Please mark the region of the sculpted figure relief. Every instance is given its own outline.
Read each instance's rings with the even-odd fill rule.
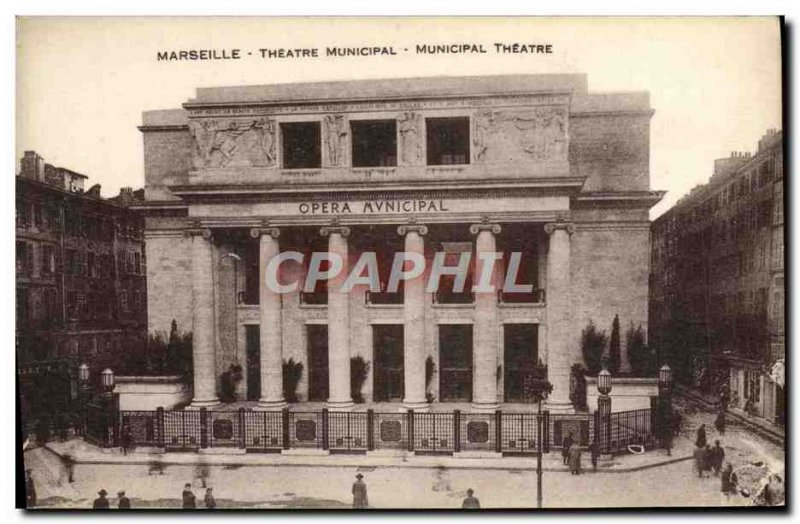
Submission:
[[[421,115],[411,112],[407,112],[401,114],[398,118],[398,122],[400,138],[400,161],[404,164],[414,164],[419,161],[421,152],[420,133]]]
[[[325,117],[326,132],[327,136],[328,161],[330,166],[338,166],[342,165],[345,152],[347,131],[347,124],[343,115],[329,115]]]
[[[275,134],[276,126],[274,120],[261,118],[241,120],[191,120],[188,127],[194,139],[193,162],[195,168],[242,167],[269,167],[275,165],[276,157],[276,143]]]
[[[526,158],[539,161],[565,159],[567,151],[566,111],[561,108],[543,107],[516,113],[488,110],[477,113],[474,118],[473,141],[475,160],[491,162],[510,162]]]

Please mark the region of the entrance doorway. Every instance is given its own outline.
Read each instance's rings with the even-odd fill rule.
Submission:
[[[538,324],[504,324],[504,402],[533,402],[526,393],[526,377],[533,377],[535,368],[538,361]]]
[[[472,400],[472,370],[473,334],[471,325],[439,325],[440,402],[468,402]]]
[[[329,396],[328,340],[328,334],[327,325],[307,325],[307,332],[308,370],[309,389],[309,393],[308,397],[309,401],[326,401]]]
[[[245,325],[245,335],[247,375],[247,400],[259,400],[261,392],[260,387],[260,325]]]
[[[404,355],[403,348],[404,344],[403,325],[373,325],[373,348],[375,365],[374,370],[373,396],[375,401],[392,402],[401,402],[404,395]]]

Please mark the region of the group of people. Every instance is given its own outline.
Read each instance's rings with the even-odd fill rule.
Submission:
[[[196,498],[193,492],[191,483],[186,483],[182,495],[182,509],[197,509]],[[111,506],[110,501],[107,497],[108,493],[105,489],[98,490],[98,496],[93,503],[93,509],[110,509]],[[118,491],[117,507],[120,509],[131,509],[131,501],[126,495],[124,490]],[[208,487],[204,499],[205,509],[216,509],[216,501],[213,495],[213,489]]]
[[[562,456],[563,464],[568,466],[571,474],[578,475],[581,473],[581,457],[582,451],[579,443],[573,437],[573,433],[570,432],[564,439],[562,445]],[[590,447],[593,467],[596,469],[597,465],[597,457],[599,454],[596,446],[593,443]]]
[[[93,509],[110,509],[111,505],[109,499],[107,498],[108,492],[104,489],[100,489],[98,492],[98,498],[95,499],[93,503]],[[120,490],[117,495],[118,495],[117,505],[118,509],[131,509],[131,504],[130,500],[126,495],[124,490]]]
[[[694,458],[695,471],[700,478],[710,475],[713,470],[713,475],[719,475],[725,458],[725,451],[721,446],[719,440],[715,440],[715,443],[713,447],[708,443],[706,434],[705,425],[703,424],[698,429],[695,443]]]
[[[360,473],[356,473],[356,480],[352,486],[351,492],[353,496],[353,509],[368,509],[369,506],[366,483],[364,481],[364,475]],[[463,499],[461,508],[468,510],[481,509],[479,498],[474,496],[474,490],[469,487],[466,491],[467,496]]]
[[[186,483],[182,495],[182,509],[197,509],[196,497],[192,489],[192,483]],[[213,494],[213,488],[207,486],[204,498],[205,509],[216,509],[216,501]]]

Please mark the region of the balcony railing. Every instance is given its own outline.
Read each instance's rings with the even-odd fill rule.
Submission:
[[[300,301],[301,305],[327,305],[328,299],[327,290],[322,292],[300,292]]]
[[[365,291],[365,305],[402,305],[404,302],[404,294],[401,289],[396,292],[391,293],[389,292],[377,292]]]
[[[434,303],[443,305],[464,304],[473,304],[475,300],[475,296],[473,292],[467,291],[459,293],[447,291],[438,291],[434,293]]]
[[[533,289],[531,292],[511,293],[500,291],[498,293],[498,302],[502,304],[545,304],[545,289]]]

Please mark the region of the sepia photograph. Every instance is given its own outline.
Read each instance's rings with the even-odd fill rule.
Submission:
[[[102,17],[18,16],[16,20],[15,239],[16,507],[34,513],[50,510],[284,510],[453,510],[670,510],[785,511],[788,503],[784,240],[784,19],[780,17]]]

